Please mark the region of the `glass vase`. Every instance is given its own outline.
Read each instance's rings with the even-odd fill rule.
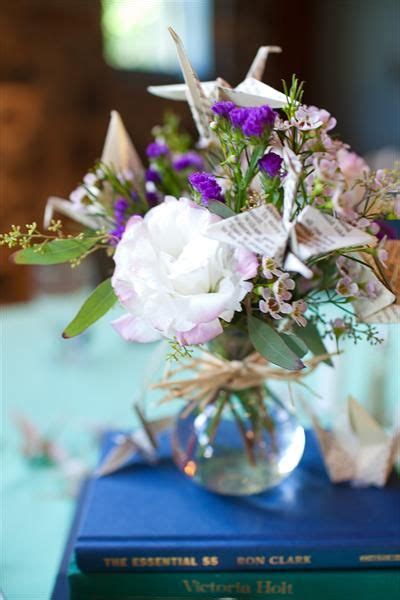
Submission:
[[[209,403],[202,409],[199,404],[193,408],[185,407],[177,417],[172,437],[173,454],[174,460],[180,470],[195,482],[216,493],[238,496],[260,493],[277,485],[295,469],[303,454],[305,443],[305,433],[289,403],[284,403],[276,396],[266,382],[256,386],[238,390],[220,389]],[[239,329],[230,327],[209,345],[209,351],[219,357],[229,360],[241,361],[254,351],[246,334]]]

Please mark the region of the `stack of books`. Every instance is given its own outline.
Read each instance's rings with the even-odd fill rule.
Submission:
[[[196,598],[242,600],[295,598],[299,600],[400,599],[400,483],[395,473],[385,489],[351,487],[347,484],[334,485],[328,480],[313,434],[308,434],[305,454],[298,469],[278,487],[259,495],[241,498],[215,495],[195,485],[179,472],[171,462],[168,440],[162,442],[158,466],[150,466],[137,457],[130,465],[110,476],[90,479],[81,496],[78,511],[53,595],[53,600],[119,600]],[[106,435],[103,458],[115,441],[116,433]]]

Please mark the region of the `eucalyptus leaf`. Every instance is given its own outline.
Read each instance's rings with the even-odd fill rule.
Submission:
[[[328,352],[322,339],[318,329],[316,325],[309,321],[305,327],[295,326],[294,330],[296,335],[297,336],[302,339],[312,353],[316,356],[327,354]],[[323,361],[328,365],[333,367],[333,362],[329,357]]]
[[[86,300],[75,317],[66,328],[62,334],[64,338],[70,338],[79,335],[110,310],[117,300],[117,298],[111,285],[111,279],[107,279],[99,284],[92,293]]]
[[[219,216],[224,219],[235,215],[236,213],[229,207],[225,204],[219,201],[215,200],[211,200],[208,204],[208,209],[213,213]]]
[[[290,334],[279,333],[279,334],[289,348],[300,358],[306,355],[309,351],[309,349],[305,342],[296,335]]]
[[[38,244],[28,248],[25,248],[16,252],[12,255],[12,259],[16,264],[37,265],[50,265],[64,263],[78,258],[92,248],[97,242],[99,238],[89,238],[77,239],[72,238],[64,239],[57,239],[47,243],[42,246]]]
[[[255,349],[270,362],[288,370],[298,370],[304,368],[304,365],[300,359],[273,328],[265,322],[255,317],[248,316],[248,324],[250,339]]]

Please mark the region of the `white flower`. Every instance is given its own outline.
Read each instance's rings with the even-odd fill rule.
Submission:
[[[229,245],[207,237],[205,233],[209,225],[221,219],[189,200],[167,197],[163,203],[150,210],[145,217],[134,216],[129,221],[114,256],[116,266],[112,281],[115,292],[128,313],[113,323],[116,330],[127,340],[149,342],[164,337],[171,339],[176,337],[181,344],[199,344],[207,341],[222,333],[221,319],[230,322],[235,311],[241,311],[241,302],[253,285],[246,280],[256,275],[258,265],[256,256],[245,249],[236,249]]]

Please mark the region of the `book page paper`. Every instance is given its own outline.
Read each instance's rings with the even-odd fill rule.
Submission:
[[[325,431],[320,425],[316,417],[309,409],[329,476],[332,482],[350,481],[356,485],[374,485],[380,487],[384,486],[392,470],[399,448],[399,434],[388,435],[367,410],[354,399],[349,396],[347,406],[347,413],[343,422],[338,421],[332,431]]]
[[[283,253],[287,241],[288,235],[278,211],[271,205],[263,205],[253,209],[215,223],[208,227],[207,232],[207,236],[227,243],[237,247],[245,247],[253,252],[273,258]]]
[[[181,40],[174,30],[170,26],[169,31],[175,43],[179,60],[186,85],[186,93],[188,102],[191,109],[194,120],[201,138],[208,139],[212,137],[211,130],[209,125],[211,120],[210,111],[210,104],[205,95],[199,81],[187,56]]]
[[[313,256],[330,252],[342,248],[356,246],[375,246],[377,241],[375,237],[356,228],[341,220],[339,220],[316,209],[311,206],[307,206],[299,215],[296,223],[295,230],[294,246],[293,250],[300,259],[306,260]]]
[[[367,306],[361,308],[359,313],[360,307],[357,308],[357,312],[363,320],[369,323],[400,323],[400,240],[386,240],[385,247],[388,253],[388,257],[386,261],[386,275],[391,287],[393,294],[386,287],[381,284],[382,292],[382,299],[378,296],[379,305],[375,300],[370,301],[372,308],[366,313]]]
[[[137,178],[143,178],[144,174],[144,168],[137,152],[127,132],[118,111],[112,111],[110,122],[107,132],[102,153],[101,161],[110,167],[114,167],[118,173],[127,170],[131,171]]]

